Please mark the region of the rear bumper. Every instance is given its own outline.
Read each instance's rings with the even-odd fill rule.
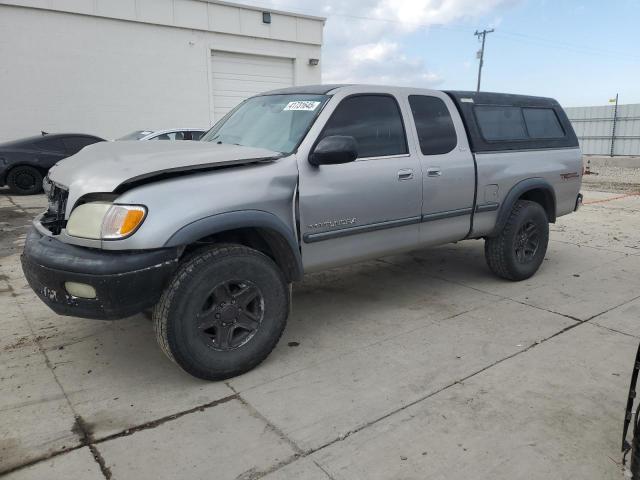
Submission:
[[[177,267],[179,254],[177,247],[145,251],[107,251],[85,248],[67,244],[50,237],[41,235],[33,227],[27,235],[24,251],[21,257],[23,271],[30,286],[42,301],[55,312],[61,315],[107,320],[123,318],[140,312],[154,305],[158,300],[167,281]],[[69,294],[65,287],[65,282],[75,282],[89,285],[95,289],[95,298],[80,298]]]

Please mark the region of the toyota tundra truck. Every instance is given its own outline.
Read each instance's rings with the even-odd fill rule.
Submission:
[[[21,256],[24,274],[35,293],[57,314],[110,321],[151,310],[157,339],[165,354],[190,375],[215,381],[244,373],[266,359],[281,337],[291,306],[291,284],[309,273],[383,256],[468,239],[484,239],[487,268],[502,279],[517,281],[533,276],[544,259],[549,238],[549,224],[579,208],[582,164],[577,138],[562,108],[554,99],[519,95],[355,85],[314,85],[272,91],[246,99],[196,142],[108,142],[95,144],[53,166],[44,182],[49,208],[34,219]]]

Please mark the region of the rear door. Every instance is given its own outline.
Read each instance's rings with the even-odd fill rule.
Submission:
[[[436,244],[463,239],[469,233],[474,205],[475,185],[475,171],[474,160],[468,144],[466,133],[461,119],[453,103],[446,94],[439,92],[424,93],[417,91],[405,98],[411,113],[410,125],[416,134],[417,154],[422,172],[423,201],[421,210],[420,243],[424,245]]]
[[[302,252],[305,272],[379,256],[413,247],[417,244],[421,202],[421,178],[419,161],[407,138],[401,106],[396,96],[379,93],[366,93],[334,98],[325,109],[300,148],[298,158],[300,177],[299,192],[300,230],[302,234]],[[313,166],[308,163],[308,155],[317,141],[331,135],[353,136],[358,144],[359,155],[356,161],[347,164]]]

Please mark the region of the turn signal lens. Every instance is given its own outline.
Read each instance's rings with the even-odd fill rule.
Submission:
[[[134,233],[144,220],[146,215],[146,208],[142,206],[128,205],[112,205],[104,218],[102,225],[102,239],[122,239]]]

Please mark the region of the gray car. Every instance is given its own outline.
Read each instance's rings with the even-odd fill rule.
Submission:
[[[115,140],[118,141],[136,141],[159,140],[191,140],[198,141],[207,131],[199,128],[172,128],[174,129],[154,130],[137,130],[130,133]]]
[[[353,85],[319,85],[278,90],[247,99],[222,119],[198,142],[112,142],[93,145],[52,167],[46,180],[50,207],[35,219],[22,255],[23,270],[34,292],[58,314],[99,319],[118,319],[152,308],[157,339],[168,357],[193,376],[220,380],[240,374],[259,364],[276,345],[284,329],[291,303],[290,285],[307,273],[400,252],[467,239],[484,239],[488,269],[505,280],[520,281],[536,273],[546,254],[550,222],[579,208],[582,164],[577,138],[562,108],[552,99],[528,96]]]

